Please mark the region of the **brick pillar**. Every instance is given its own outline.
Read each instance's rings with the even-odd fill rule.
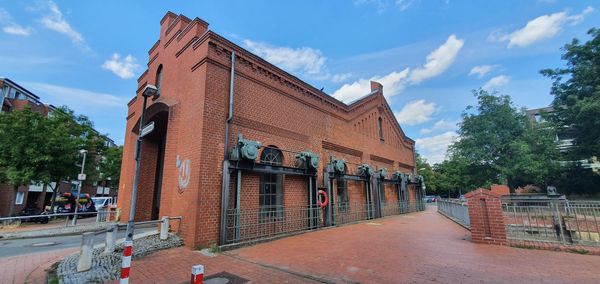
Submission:
[[[468,210],[469,214],[472,238],[472,242],[479,243],[502,245],[507,245],[506,235],[500,196],[494,194],[489,190],[480,188],[465,195],[468,201]]]

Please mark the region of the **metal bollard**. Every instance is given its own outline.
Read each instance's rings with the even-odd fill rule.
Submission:
[[[193,284],[201,284],[203,283],[204,271],[204,266],[202,265],[194,265],[196,266],[192,266],[191,280],[190,283]]]
[[[169,228],[169,218],[168,216],[164,216],[161,220],[160,236],[160,240],[165,240],[168,238]]]
[[[108,225],[109,230],[106,234],[105,244],[105,248],[104,253],[110,253],[114,252],[115,249],[118,230],[118,224],[114,223]]]
[[[77,272],[87,271],[91,268],[92,264],[92,260],[93,256],[92,257],[93,247],[93,239],[95,234],[92,232],[87,232],[82,234],[82,242],[80,250],[79,259],[77,265]]]
[[[120,284],[125,284],[129,283],[129,277],[131,264],[132,252],[133,248],[132,247],[133,244],[132,241],[125,241],[124,243],[124,247],[122,261],[121,267]]]

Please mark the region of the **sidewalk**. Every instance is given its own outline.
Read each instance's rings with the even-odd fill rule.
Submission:
[[[218,254],[213,257],[206,256],[198,251],[194,251],[184,247],[180,247],[155,253],[141,259],[132,261],[130,276],[131,283],[185,283],[189,282],[192,265],[202,264],[205,268],[205,278],[213,274],[224,272],[249,280],[254,283],[322,283],[297,275],[279,270],[258,265],[223,254]]]
[[[312,282],[359,283],[600,283],[600,257],[570,253],[522,249],[503,246],[482,245],[470,242],[470,232],[436,212],[432,205],[424,212],[388,217],[371,221],[303,234],[226,252],[211,258],[186,248],[180,248],[159,252],[132,263],[131,278],[133,283],[183,283],[188,280],[192,265],[201,264],[205,266],[205,276],[225,271],[257,283],[308,283]]]
[[[72,253],[76,252],[79,248],[68,248],[70,249],[59,250],[48,252],[31,255],[24,255],[5,258],[0,258],[0,284],[44,283],[45,279],[44,269],[46,269],[55,262]],[[36,275],[32,275],[33,272]]]

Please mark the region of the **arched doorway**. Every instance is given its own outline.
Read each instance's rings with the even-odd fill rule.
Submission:
[[[136,211],[136,220],[156,220],[160,218],[160,206],[162,187],[165,151],[167,136],[169,113],[169,109],[167,105],[160,102],[156,102],[147,109],[146,114],[145,125],[154,122],[154,130],[143,138],[140,167],[140,174],[138,186],[138,193]],[[139,121],[137,122],[132,131],[137,134],[139,127]]]

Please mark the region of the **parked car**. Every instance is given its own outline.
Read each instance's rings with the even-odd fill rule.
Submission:
[[[36,207],[27,207],[29,208],[25,208],[17,215],[20,216],[30,216],[43,215],[47,215],[47,212],[40,209]],[[21,222],[38,222],[42,224],[45,224],[49,222],[49,217],[45,216],[40,217],[38,216],[39,217],[23,218],[22,217]]]
[[[92,200],[95,206],[96,211],[101,211],[99,210],[104,209],[109,206],[114,204],[114,202],[113,197],[93,197]]]

